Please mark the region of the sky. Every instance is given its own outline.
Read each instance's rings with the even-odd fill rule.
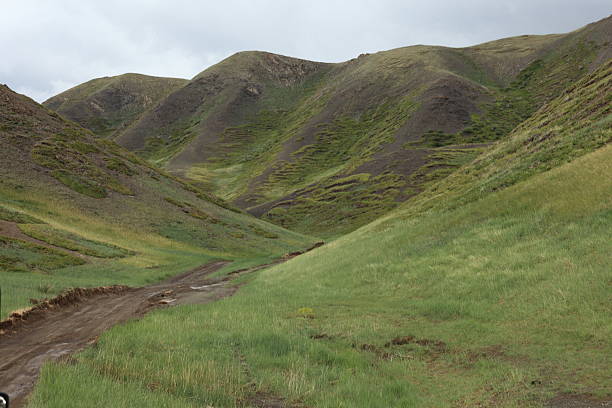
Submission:
[[[559,33],[568,32],[608,16],[612,11],[610,0],[420,0],[285,0],[55,0],[0,0],[0,82],[40,102],[75,85],[94,78],[132,72],[161,76],[189,78],[238,51],[261,50],[312,60],[331,62],[345,61],[365,52],[373,52],[417,44],[442,45],[457,47],[467,46],[514,35]]]

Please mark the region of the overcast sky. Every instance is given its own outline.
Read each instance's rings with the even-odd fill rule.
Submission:
[[[0,0],[0,82],[39,101],[92,78],[134,72],[152,75],[190,78],[207,67],[238,51],[245,50],[263,50],[306,59],[331,62],[344,61],[364,52],[372,52],[417,44],[465,46],[513,35],[567,32],[607,16],[612,12],[610,0],[420,0],[345,0],[215,0]]]

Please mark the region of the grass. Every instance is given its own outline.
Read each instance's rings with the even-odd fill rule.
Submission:
[[[53,177],[68,187],[75,191],[93,198],[103,198],[108,196],[110,190],[127,195],[134,194],[131,190],[119,181],[115,173],[130,175],[136,174],[120,157],[109,157],[108,144],[95,143],[86,143],[83,139],[87,140],[81,131],[77,129],[66,128],[63,132],[44,139],[38,142],[32,149],[31,155],[34,162],[48,169]],[[106,164],[101,166],[100,162]]]
[[[413,213],[431,208],[459,206],[527,179],[538,173],[549,170],[609,143],[612,139],[612,113],[609,108],[612,97],[608,90],[612,81],[612,63],[608,62],[592,74],[577,82],[560,97],[550,102],[514,130],[507,140],[499,142],[469,164],[407,203]]]
[[[0,206],[0,220],[18,223],[26,224],[38,224],[43,222],[29,215],[7,208]]]
[[[326,238],[334,238],[354,230],[357,226],[383,215],[398,205],[396,200],[405,184],[404,178],[395,174],[389,173],[373,177],[367,173],[344,177],[327,179],[299,192],[298,196],[279,203],[265,214],[263,219],[296,231],[308,231],[313,234]]]
[[[142,285],[163,279],[216,259],[243,259],[279,257],[286,253],[309,247],[315,240],[253,218],[221,200],[180,179],[163,172],[108,140],[94,138],[92,133],[53,114],[34,102],[5,88],[0,88],[4,102],[0,108],[0,121],[11,123],[11,129],[0,131],[0,219],[17,224],[25,234],[58,247],[53,249],[3,237],[0,251],[0,282],[3,290],[1,319],[13,310],[28,306],[30,298],[53,295],[68,287],[114,284]]]
[[[468,163],[469,154],[447,146],[434,149],[434,160],[462,167],[446,178],[430,180],[426,190],[393,212],[314,251],[277,266],[241,278],[239,295],[205,306],[187,306],[157,311],[139,321],[117,327],[103,335],[97,345],[76,356],[77,364],[50,363],[30,406],[60,406],[94,380],[101,385],[92,392],[113,391],[119,405],[143,406],[156,396],[199,406],[249,406],[257,396],[270,395],[283,399],[287,404],[323,407],[454,406],[542,407],[553,396],[566,393],[612,398],[610,354],[612,331],[609,291],[612,245],[608,237],[612,224],[612,178],[601,176],[610,174],[612,159],[609,113],[609,63],[550,103],[514,131],[510,137]],[[354,175],[326,189],[340,194],[368,181],[368,175]],[[236,269],[250,264],[245,258]]]
[[[340,64],[324,64],[298,60],[262,52],[239,53],[204,71],[121,134],[118,140],[141,151],[140,155],[155,164],[185,175],[201,187],[246,210],[296,231],[328,237],[340,236],[372,221],[404,200],[451,173],[458,165],[450,164],[463,155],[458,153],[447,161],[440,159],[439,148],[457,149],[489,144],[506,138],[521,123],[585,75],[607,45],[598,32],[607,29],[604,22],[598,27],[563,35],[513,37],[471,47],[457,49],[437,46],[412,46],[361,56]],[[325,188],[336,180],[364,173],[371,175],[366,191],[355,191],[354,202],[336,198]],[[302,222],[305,215],[313,222]]]
[[[72,265],[78,265],[85,262],[75,257],[50,248],[18,240],[0,236],[0,266],[3,271],[12,272],[38,272],[46,273],[54,269]]]
[[[125,74],[113,77],[98,78],[77,86],[51,98],[44,102],[45,106],[57,112],[91,130],[101,137],[112,137],[116,132],[125,128],[135,121],[145,111],[152,107],[158,101],[185,84],[187,80],[171,78],[162,78],[136,74]]]
[[[20,228],[27,234],[52,244],[98,258],[88,259],[86,264],[75,267],[69,265],[84,264],[83,260],[64,253],[9,239],[0,252],[2,256],[2,312],[5,317],[10,311],[26,306],[30,298],[41,297],[36,288],[42,283],[52,283],[54,294],[69,286],[95,286],[119,283],[137,286],[157,281],[216,259],[249,259],[253,257],[278,257],[297,248],[305,248],[312,241],[254,219],[248,216],[201,203],[192,192],[183,191],[182,198],[198,203],[193,208],[204,208],[215,215],[217,222],[213,223],[164,207],[155,210],[157,203],[150,204],[147,211],[130,211],[128,220],[122,212],[112,214],[118,221],[113,222],[103,216],[99,211],[108,211],[103,207],[97,207],[97,214],[90,214],[61,200],[56,202],[43,192],[34,193],[26,190],[24,194],[30,204],[25,204],[24,197],[14,191],[0,191],[0,198],[12,207],[19,205],[49,224],[20,224]],[[139,203],[133,200],[124,204],[138,207]],[[153,226],[147,224],[153,214],[156,218]]]
[[[68,249],[86,255],[102,258],[111,258],[124,257],[130,255],[130,251],[111,245],[86,239],[75,234],[54,228],[47,225],[33,224],[19,225],[22,232],[32,237],[46,242],[52,245]]]
[[[60,406],[90,386],[93,394],[112,391],[118,405],[145,406],[154,396],[166,402],[170,396],[188,406],[240,406],[259,392],[282,397],[288,402],[320,407],[452,406],[482,404],[503,407],[538,406],[557,392],[590,393],[601,396],[612,394],[604,379],[611,372],[607,353],[611,331],[607,285],[612,247],[607,236],[612,223],[611,182],[596,176],[610,170],[612,151],[608,146],[561,167],[454,210],[431,212],[421,217],[404,220],[400,217],[369,225],[318,250],[262,272],[232,298],[201,307],[187,306],[155,312],[142,320],[117,327],[102,336],[97,346],[77,355],[78,365],[48,364],[30,406]],[[414,340],[400,345],[385,345],[401,336],[414,336]],[[575,192],[576,199],[568,199],[567,191]],[[83,395],[82,404],[93,400]]]

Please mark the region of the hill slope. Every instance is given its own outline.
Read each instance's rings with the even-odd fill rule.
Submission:
[[[266,259],[307,246],[314,240],[256,219],[174,177],[157,170],[111,141],[95,138],[93,134],[24,96],[15,93],[5,86],[0,86],[0,273],[2,277],[3,313],[47,292],[46,287],[53,293],[67,286],[118,283],[141,284],[180,272],[215,258],[237,259],[244,258]]]
[[[239,53],[206,70],[163,100],[117,137],[118,142],[153,162],[198,181],[200,185],[256,215],[295,230],[326,236],[337,236],[375,219],[475,157],[490,143],[505,137],[512,129],[582,76],[592,71],[612,55],[612,17],[567,34],[561,35],[515,37],[460,49],[425,46],[409,47],[367,55],[339,64],[316,63],[262,52]]]
[[[174,407],[268,405],[328,407],[533,407],[604,406],[612,401],[610,352],[612,335],[610,292],[612,209],[612,103],[612,60],[548,103],[531,118],[477,159],[383,218],[310,253],[262,272],[233,298],[198,309],[178,308],[162,311],[130,325],[114,329],[102,337],[98,346],[78,357],[78,363],[49,366],[33,399],[33,406],[61,406],[62,401],[112,394],[117,404],[145,408],[153,398]]]
[[[94,79],[85,83],[72,88],[45,101],[43,105],[53,110],[102,136],[112,137],[126,128],[144,112],[154,106],[171,92],[189,82],[183,79],[154,77],[138,74],[125,74],[119,76]]]

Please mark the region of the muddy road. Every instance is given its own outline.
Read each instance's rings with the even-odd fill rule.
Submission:
[[[26,398],[35,385],[41,367],[45,362],[56,360],[81,350],[95,342],[100,334],[117,324],[143,316],[149,311],[155,308],[186,304],[205,304],[231,295],[237,291],[238,287],[229,284],[232,278],[283,262],[304,252],[290,253],[272,263],[234,272],[227,277],[214,279],[208,276],[226,265],[230,261],[218,261],[207,264],[163,282],[140,288],[113,287],[80,296],[73,296],[69,301],[63,302],[18,320],[11,326],[4,325],[0,338],[0,390],[9,394],[11,398],[11,408],[24,407]]]

